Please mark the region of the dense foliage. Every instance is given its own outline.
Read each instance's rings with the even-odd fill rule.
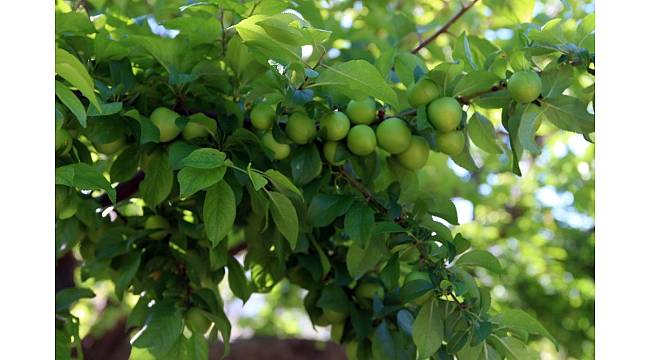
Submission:
[[[160,1],[108,1],[56,2],[56,257],[74,250],[81,259],[81,280],[111,280],[117,300],[131,293],[139,297],[126,322],[133,330],[131,358],[206,359],[209,340],[229,341],[231,329],[218,285],[225,279],[234,295],[246,302],[252,294],[270,292],[283,278],[308,291],[302,305],[315,325],[332,325],[332,339],[343,344],[350,359],[503,359],[526,359],[538,356],[525,344],[532,338],[561,336],[561,328],[545,327],[520,307],[535,309],[540,319],[556,317],[569,311],[543,300],[545,292],[520,280],[527,272],[526,258],[507,262],[521,265],[505,268],[490,249],[521,227],[536,235],[529,251],[545,248],[548,237],[579,238],[546,221],[529,217],[530,200],[490,198],[480,191],[481,179],[506,171],[519,175],[527,157],[543,154],[544,131],[582,133],[585,142],[594,140],[594,17],[581,2],[561,1],[555,17],[535,9],[535,1],[471,1],[459,3],[410,1],[324,2],[268,0]],[[81,354],[78,321],[68,310],[75,301],[95,295],[90,289],[77,286],[56,293],[57,359]],[[486,206],[493,220],[458,227],[458,216],[452,197],[459,196]],[[584,185],[552,178],[562,172],[550,168],[535,180],[583,196],[587,213],[593,213],[593,193],[579,192]],[[492,306],[488,277],[502,277],[507,288],[525,287],[505,306]],[[453,189],[445,179],[458,177],[447,167],[447,158],[470,173],[473,180]],[[574,252],[587,267],[572,272],[594,273],[588,267],[593,253]],[[490,193],[503,194],[511,184],[494,184]],[[245,250],[243,264],[233,257]],[[505,210],[513,224],[497,213]]]

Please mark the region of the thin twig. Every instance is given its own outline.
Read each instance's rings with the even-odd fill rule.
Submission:
[[[226,32],[224,22],[224,11],[223,7],[220,7],[220,20],[222,36],[221,35],[222,51],[222,55],[225,56],[226,54]]]
[[[506,88],[507,87],[507,83],[505,81],[501,81],[499,84],[495,85],[490,88],[486,90],[479,91],[465,96],[461,96],[457,97],[457,100],[461,103],[467,105],[469,105],[470,101],[475,98],[491,93],[499,91]]]
[[[467,12],[470,8],[476,4],[480,0],[474,0],[467,5],[463,5],[458,13],[453,17],[444,25],[437,31],[429,37],[423,41],[415,48],[411,51],[412,55],[417,53],[438,37],[444,33],[447,32],[450,27]]]

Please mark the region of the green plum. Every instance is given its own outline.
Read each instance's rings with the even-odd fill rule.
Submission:
[[[417,107],[425,105],[429,103],[433,100],[440,96],[440,91],[436,84],[432,80],[428,78],[422,78],[415,83],[409,86],[407,90],[407,97],[409,104],[413,107]]]
[[[465,134],[461,131],[455,131],[447,133],[436,133],[436,140],[438,148],[441,152],[445,153],[451,156],[456,156],[460,154],[463,150],[465,146]]]
[[[186,316],[186,322],[191,331],[202,335],[206,333],[212,324],[212,323],[202,312],[199,308],[193,307],[187,311]]]
[[[72,137],[68,131],[68,130],[62,128],[58,128],[55,133],[55,155],[65,155],[71,150],[73,141]]]
[[[507,89],[511,97],[518,103],[529,103],[538,98],[541,93],[542,87],[542,83],[541,79],[537,73],[529,70],[520,71],[513,74],[508,81]]]
[[[253,108],[250,115],[253,127],[259,130],[267,130],[271,129],[275,122],[276,118],[276,113],[273,107],[269,104],[262,103],[255,106]]]
[[[376,147],[376,137],[374,132],[372,128],[366,125],[356,125],[350,129],[347,138],[347,145],[350,151],[354,154],[360,156],[365,156],[369,155],[373,153]]]
[[[418,136],[412,136],[409,144],[406,150],[396,155],[396,157],[400,164],[406,168],[412,170],[417,170],[423,167],[427,162],[429,155],[429,145],[425,138]]]
[[[274,160],[280,160],[284,159],[289,156],[291,150],[290,145],[277,142],[273,136],[271,131],[268,131],[262,136],[261,140],[262,144],[274,153]]]
[[[159,129],[160,135],[159,142],[168,142],[174,139],[181,133],[181,129],[177,127],[175,122],[180,116],[179,114],[167,108],[163,107],[158,107],[151,113],[150,118],[153,123]]]
[[[350,120],[344,112],[335,111],[328,114],[322,119],[320,123],[323,130],[325,139],[329,141],[338,141],[343,139],[347,135],[350,128]]]
[[[102,144],[94,144],[97,151],[103,154],[110,155],[115,153],[122,149],[126,143],[126,139],[123,135],[119,135],[121,136],[117,139],[108,143]]]
[[[376,131],[377,142],[379,146],[391,154],[395,154],[403,152],[409,147],[411,140],[411,131],[405,122],[398,118],[391,118],[381,122]]]
[[[427,116],[429,121],[434,127],[437,130],[444,133],[453,131],[455,129],[460,125],[462,117],[462,109],[460,104],[453,97],[441,97],[431,102],[427,107]]]
[[[152,215],[145,220],[144,228],[148,230],[153,229],[160,229],[160,231],[152,232],[154,233],[149,234],[149,237],[155,240],[160,240],[164,238],[168,234],[170,229],[170,225],[168,221],[163,217],[159,215]]]
[[[345,162],[345,160],[336,161],[336,154],[337,150],[342,144],[338,142],[328,141],[324,143],[323,149],[323,153],[326,160],[331,164],[337,166],[343,165]]]
[[[376,106],[374,100],[371,98],[367,98],[358,101],[356,100],[350,100],[347,106],[346,112],[349,118],[353,123],[358,124],[370,124],[374,122],[376,118]]]
[[[347,317],[346,313],[335,310],[329,309],[323,309],[323,313],[330,323],[339,323],[344,322]]]
[[[185,140],[190,141],[197,138],[201,138],[210,136],[211,132],[213,135],[217,130],[217,124],[215,120],[203,114],[199,113],[198,114],[194,114],[188,117],[188,121],[184,128],[182,132],[182,136]]]
[[[359,303],[367,307],[372,306],[372,302],[375,295],[377,295],[382,300],[384,296],[384,288],[380,283],[366,280],[361,280],[355,289],[354,293]]]
[[[313,119],[310,118],[307,114],[300,112],[296,112],[291,115],[288,120],[286,126],[285,131],[288,137],[296,143],[301,145],[309,143],[317,134],[316,125]]]

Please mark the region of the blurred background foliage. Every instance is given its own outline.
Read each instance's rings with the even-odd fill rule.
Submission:
[[[578,135],[561,132],[545,123],[538,133],[538,142],[544,145],[542,153],[534,158],[527,154],[521,161],[522,177],[511,174],[509,158],[480,152],[481,171],[470,173],[451,162],[446,155],[432,152],[428,166],[419,171],[420,189],[453,198],[462,224],[457,229],[477,248],[489,250],[499,258],[506,272],[498,278],[477,269],[480,281],[492,288],[493,309],[521,308],[535,315],[561,344],[560,352],[556,351],[548,340],[540,339],[531,345],[542,353],[542,359],[591,359],[595,357],[594,342],[595,327],[594,318],[594,198],[594,146]],[[333,31],[326,58],[339,60],[364,59],[377,63],[379,58],[393,51],[411,49],[454,15],[462,4],[456,0],[289,1],[277,0],[262,0],[258,6],[275,6],[294,9],[315,26]],[[420,54],[429,69],[443,61],[449,61],[455,39],[464,32],[483,37],[506,49],[518,22],[542,24],[553,18],[565,18],[567,31],[586,15],[594,12],[594,2],[577,0],[483,0]],[[227,300],[226,313],[233,323],[233,339],[262,335],[283,338],[295,337],[327,340],[330,332],[325,328],[313,329],[302,307],[303,291],[284,281],[267,294],[255,294],[243,307],[240,300],[228,296],[229,288],[225,279],[219,287]],[[111,282],[94,283],[90,280],[82,284],[92,288],[98,296],[91,300],[81,300],[72,311],[81,321],[81,336],[100,337],[124,317],[137,298],[129,294],[123,301],[116,300]],[[109,14],[122,14],[138,21],[154,20],[150,27],[174,17],[182,6],[193,2],[185,0],[107,0],[59,1],[56,6],[89,6]],[[498,129],[502,130],[499,111],[484,112]],[[309,59],[313,51],[305,46],[302,57]],[[577,79],[584,88],[591,85],[586,77]]]

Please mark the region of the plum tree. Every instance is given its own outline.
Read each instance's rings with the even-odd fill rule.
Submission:
[[[98,152],[109,155],[113,154],[117,152],[125,146],[126,142],[126,138],[121,134],[116,140],[106,143],[101,144],[99,143],[94,145]]]
[[[375,151],[376,145],[376,137],[374,132],[372,128],[366,125],[356,125],[351,128],[347,137],[347,145],[350,151],[354,154],[360,156],[365,156],[369,155]]]
[[[251,123],[255,129],[262,130],[267,130],[271,129],[275,122],[276,114],[274,108],[269,104],[265,103],[261,103],[254,106],[250,114]]]
[[[179,114],[165,107],[158,107],[151,113],[150,118],[151,120],[158,129],[160,133],[160,142],[168,142],[174,139],[181,133],[181,129],[176,126],[176,121],[180,116]]]
[[[205,334],[213,323],[207,318],[205,316],[199,308],[195,307],[191,307],[186,314],[186,321],[189,328],[194,332],[201,334]]]
[[[368,97],[361,100],[350,100],[346,108],[346,112],[350,120],[355,124],[372,124],[376,119],[376,108],[375,101],[371,98]]]
[[[459,103],[454,98],[448,97],[441,97],[430,103],[427,107],[427,115],[428,119],[435,129],[441,132],[448,132],[452,131],[458,127],[462,119],[462,109]]]
[[[447,133],[437,133],[436,137],[436,141],[438,149],[442,152],[447,154],[451,156],[455,156],[460,154],[463,150],[466,142],[464,133],[461,131],[454,131]]]
[[[272,151],[274,155],[274,160],[282,160],[289,156],[291,149],[290,145],[277,142],[270,131],[269,131],[262,135],[261,140],[262,144]]]
[[[435,83],[431,79],[427,78],[422,78],[415,83],[410,85],[407,89],[407,97],[409,104],[413,107],[417,107],[425,105],[429,103],[440,96],[440,91]]]
[[[149,234],[149,238],[156,240],[160,240],[164,238],[168,235],[170,229],[170,225],[166,218],[160,215],[152,215],[147,218],[144,224],[144,228],[147,230],[161,230],[159,231],[153,232]]]
[[[327,141],[323,146],[323,154],[325,158],[330,164],[339,166],[345,163],[345,160],[336,161],[336,155],[338,150],[343,146],[342,143],[330,141]]]
[[[396,157],[400,164],[410,170],[417,170],[423,167],[426,163],[429,156],[429,150],[430,150],[427,140],[420,136],[415,135],[411,137],[408,147],[402,152],[396,155]]]
[[[194,114],[188,117],[188,121],[182,131],[182,136],[185,140],[190,141],[199,138],[207,137],[217,132],[217,121],[203,114],[198,114]]]
[[[334,111],[324,116],[320,123],[321,127],[324,134],[325,139],[329,141],[338,141],[344,139],[348,133],[350,126],[350,121],[348,117],[342,112],[338,111]]]
[[[392,154],[400,153],[406,150],[409,146],[411,139],[411,131],[405,122],[398,118],[389,118],[380,123],[376,130],[377,143],[383,149]]]
[[[514,100],[520,103],[529,103],[538,98],[541,93],[542,87],[542,80],[536,72],[529,70],[524,71],[520,71],[513,74],[508,81],[508,85],[507,88],[510,95]]]
[[[285,131],[289,138],[297,144],[303,145],[309,143],[316,136],[317,132],[315,121],[309,117],[306,113],[301,112],[297,112],[290,115],[286,125]]]

